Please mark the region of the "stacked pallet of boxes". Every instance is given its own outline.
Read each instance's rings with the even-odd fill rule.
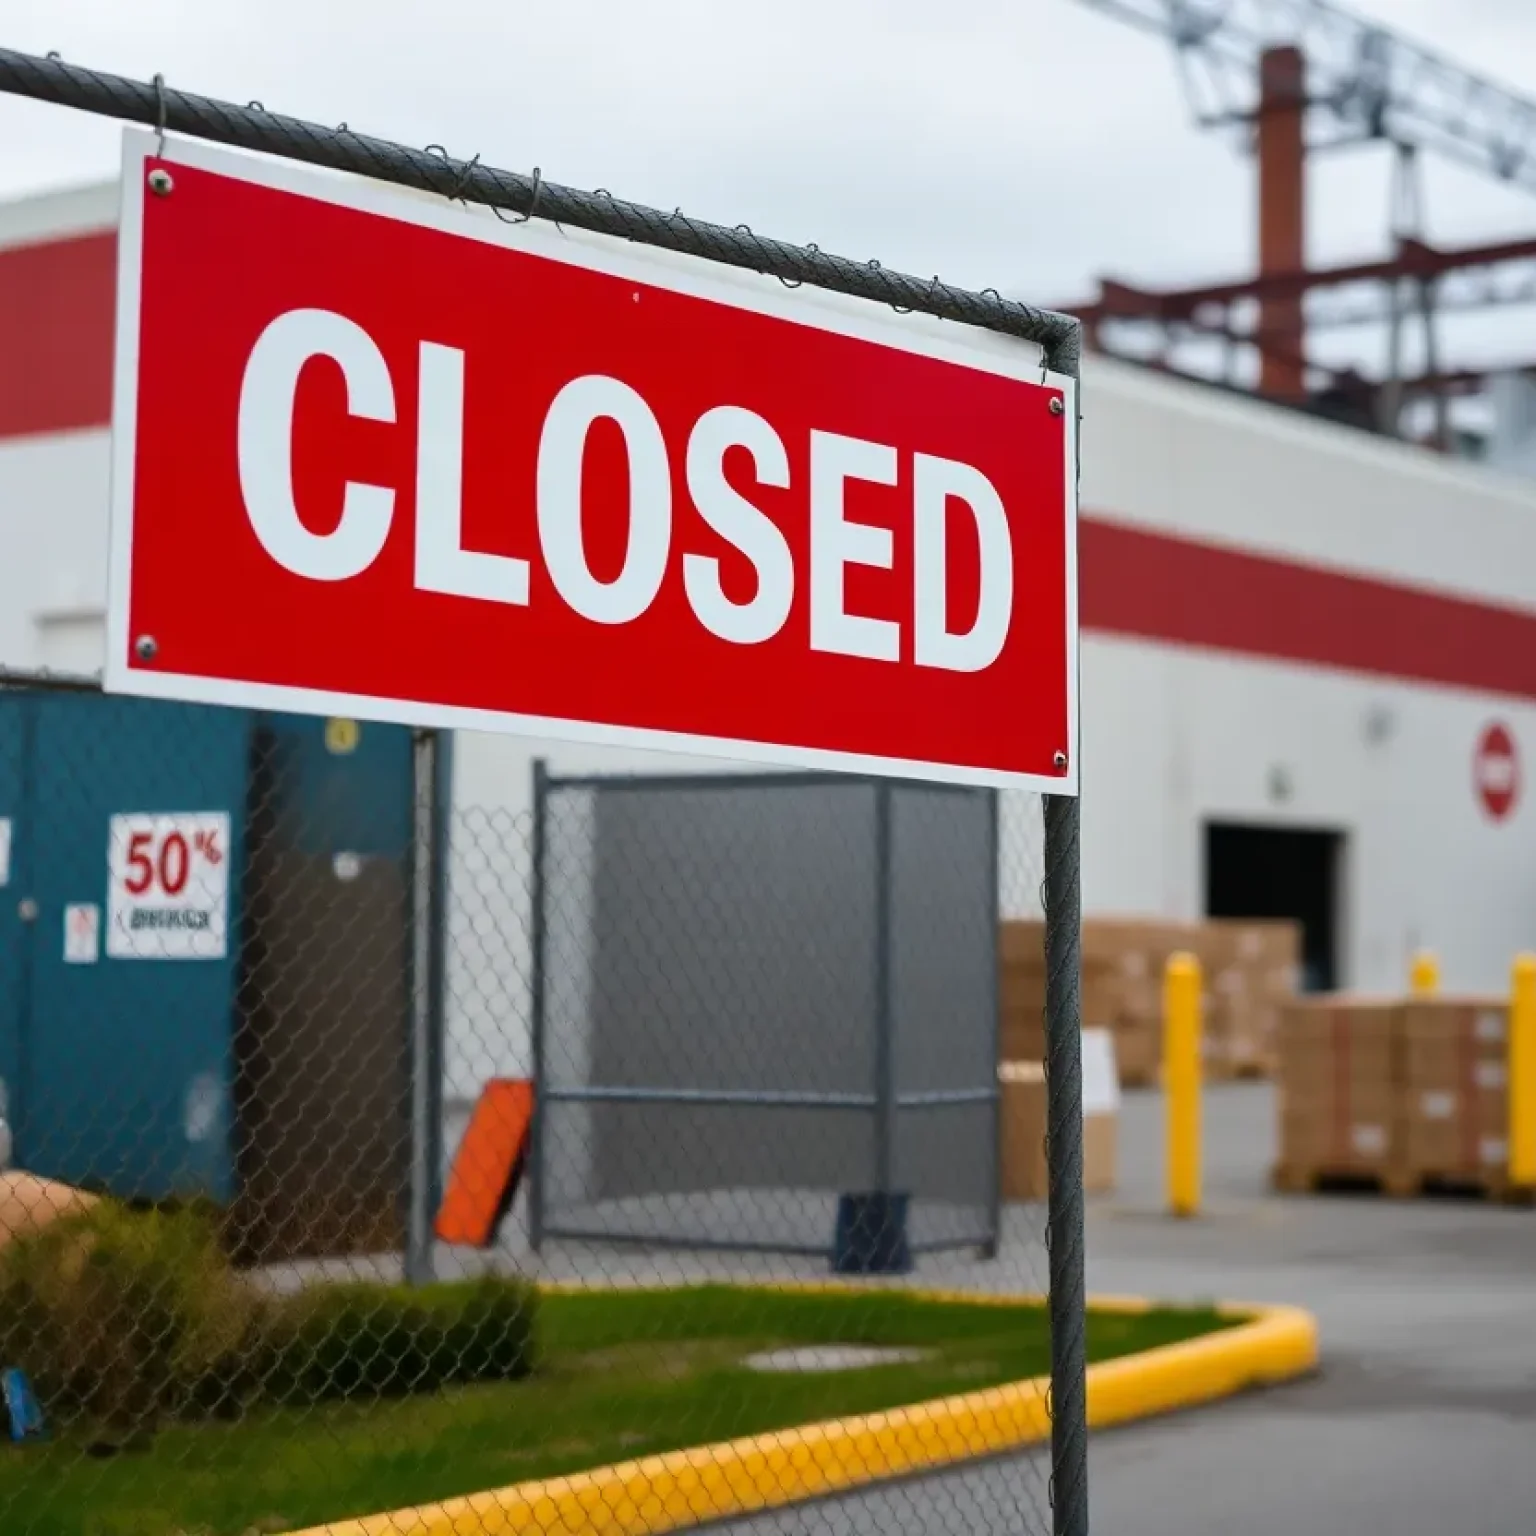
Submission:
[[[1274,1181],[1285,1190],[1310,1190],[1361,1179],[1389,1194],[1410,1194],[1437,1187],[1472,1187],[1500,1196],[1508,1191],[1508,1003],[1498,998],[1367,999],[1338,996],[1301,1001],[1287,1008],[1283,1022],[1279,1093],[1279,1154]]]
[[[1396,1179],[1402,1156],[1401,1079],[1402,1007],[1395,999],[1329,996],[1294,1001],[1283,1013],[1277,1087],[1280,1151],[1274,1182],[1283,1189],[1307,1188],[1323,1178],[1364,1178],[1389,1183]]]
[[[1157,1082],[1161,1062],[1163,980],[1168,960],[1178,951],[1192,952],[1201,962],[1206,984],[1202,1034],[1207,1078],[1268,1075],[1273,1069],[1279,1012],[1295,994],[1301,932],[1295,923],[1276,921],[1219,921],[1180,923],[1148,919],[1090,918],[1082,926],[1082,1019],[1085,1027],[1103,1027],[1113,1032],[1119,1080],[1130,1087]],[[1006,1060],[1039,1060],[1043,1056],[1044,960],[1042,923],[1017,921],[1003,924],[1001,992],[1002,1057]]]
[[[1494,1193],[1504,1193],[1508,1160],[1508,1002],[1497,998],[1457,999],[1412,1000],[1403,1009],[1404,1154],[1410,1178],[1419,1183],[1476,1183]]]
[[[1157,1081],[1161,1059],[1163,978],[1168,958],[1180,951],[1192,951],[1205,963],[1208,979],[1205,1040],[1208,1077],[1269,1069],[1279,1009],[1294,987],[1300,930],[1290,923],[1172,923],[1153,920],[1095,918],[1083,922],[1080,982],[1084,1034],[1085,1186],[1092,1192],[1113,1187],[1119,1085],[1145,1085]],[[1045,954],[1042,922],[1015,921],[1003,924],[1000,939],[1000,1074],[1003,1108],[1003,1187],[1007,1199],[1034,1199],[1043,1196]]]
[[[1038,922],[1004,923],[1000,937],[1000,1005],[1001,1183],[1004,1200],[1036,1201],[1046,1197],[1044,1035],[1045,969],[1043,925]],[[1113,996],[1110,973],[1085,959],[1083,966],[1083,1027],[1084,1188],[1087,1193],[1105,1193],[1115,1186],[1119,1095],[1115,1039],[1107,1024]]]
[[[1278,1063],[1278,1036],[1282,1011],[1298,994],[1302,936],[1299,924],[1287,921],[1221,921],[1201,925],[1193,948],[1202,961],[1207,985],[1203,1023],[1207,1072],[1209,1076],[1272,1077]]]

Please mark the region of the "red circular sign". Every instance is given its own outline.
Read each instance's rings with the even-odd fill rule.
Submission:
[[[1495,821],[1503,820],[1513,809],[1519,797],[1521,778],[1518,751],[1513,735],[1502,722],[1494,722],[1486,727],[1479,737],[1474,762],[1474,782],[1479,799],[1487,815]]]

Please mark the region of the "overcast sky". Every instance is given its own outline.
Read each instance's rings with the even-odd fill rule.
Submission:
[[[1194,131],[1167,47],[1071,0],[488,0],[6,0],[0,7],[0,44],[146,78],[160,70],[173,85],[427,144],[615,193],[955,281],[1062,303],[1091,293],[1098,274],[1167,285],[1240,274],[1252,266],[1252,168],[1227,142]],[[1536,97],[1536,0],[1367,0],[1370,15]],[[63,110],[0,97],[0,196],[114,174],[118,128]],[[1375,254],[1385,249],[1388,172],[1381,149],[1314,162],[1309,257],[1318,262]],[[1429,236],[1452,244],[1536,232],[1536,194],[1516,194],[1439,163],[1429,177]],[[1462,349],[1536,357],[1536,311],[1460,330]]]

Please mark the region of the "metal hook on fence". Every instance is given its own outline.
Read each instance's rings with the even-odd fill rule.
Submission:
[[[478,151],[469,161],[464,163],[451,188],[443,194],[447,200],[460,200],[476,165],[481,161]],[[425,146],[425,152],[443,160],[446,166],[452,168],[452,157],[444,145],[434,142]]]
[[[542,175],[540,167],[534,166],[532,175],[533,187],[528,213],[515,222],[525,223],[530,221],[536,216],[543,188]]]
[[[496,207],[492,210],[501,222],[518,225],[524,224],[532,220],[537,214],[543,186],[541,169],[535,166],[532,173],[533,190],[528,212],[520,216],[509,217]]]
[[[424,148],[424,153],[431,155],[444,161],[445,166],[451,163],[451,157],[445,146],[439,143],[434,142],[427,144]]]
[[[469,161],[465,162],[452,190],[448,195],[452,200],[461,200],[475,169],[480,162],[480,155],[477,151]]]
[[[780,276],[779,280],[785,287],[796,288],[803,286],[804,279],[790,279]],[[821,252],[819,245],[814,242],[810,242],[804,247],[804,251],[811,256],[819,256]]]
[[[152,82],[156,97],[157,109],[156,127],[157,137],[156,156],[164,158],[168,111],[165,92],[165,84],[163,74],[155,73]]]

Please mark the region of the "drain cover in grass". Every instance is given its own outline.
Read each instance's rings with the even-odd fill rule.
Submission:
[[[931,1351],[909,1348],[838,1346],[814,1346],[799,1348],[789,1348],[759,1353],[746,1357],[742,1363],[749,1369],[761,1372],[786,1372],[827,1373],[866,1369],[879,1366],[914,1362],[928,1357]]]

